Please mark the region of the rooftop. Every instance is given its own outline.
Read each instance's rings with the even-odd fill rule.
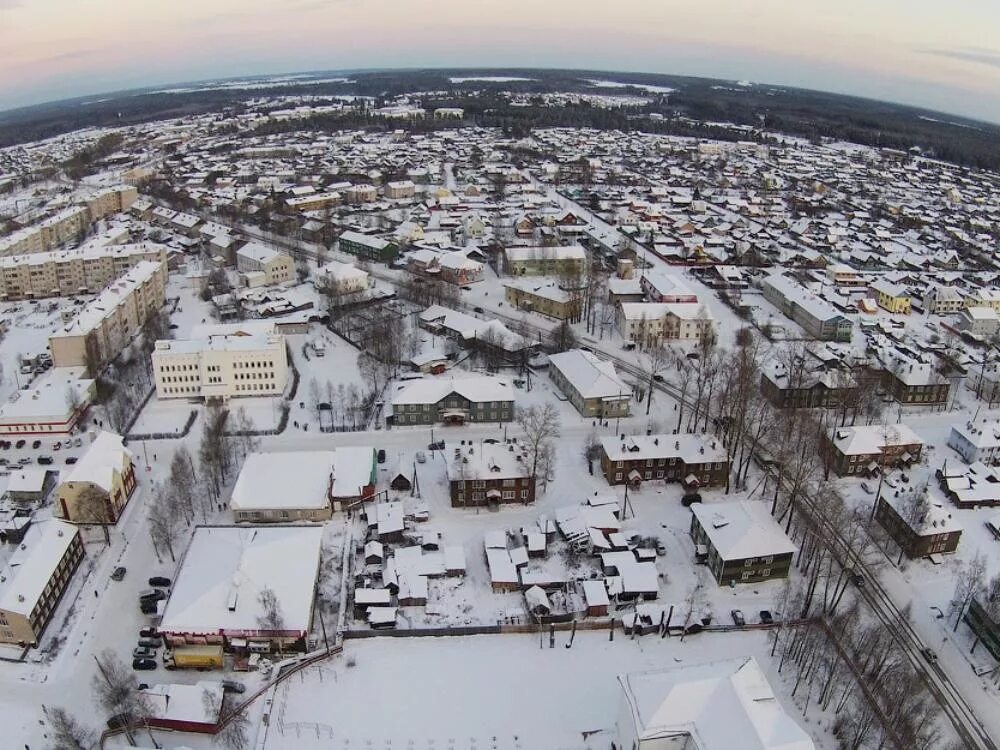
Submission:
[[[34,608],[49,582],[56,567],[79,532],[76,527],[57,519],[50,520],[30,525],[22,542],[14,552],[0,577],[0,609],[28,615]]]
[[[767,504],[761,502],[739,501],[706,504],[696,503],[690,507],[722,560],[737,560],[755,557],[793,553],[798,550],[771,515]]]

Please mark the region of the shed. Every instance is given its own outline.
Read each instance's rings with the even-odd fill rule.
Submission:
[[[377,564],[382,562],[384,558],[384,547],[382,543],[373,540],[364,545],[364,556],[366,564]]]
[[[446,546],[443,551],[445,568],[447,576],[464,576],[466,571],[466,560],[464,548],[461,546]]]
[[[536,558],[545,557],[546,553],[546,539],[545,535],[539,532],[532,532],[527,534],[527,546],[529,557]]]
[[[409,491],[412,487],[410,479],[402,472],[397,472],[390,481],[390,487],[394,490],[402,492]]]
[[[535,616],[548,615],[551,611],[551,605],[547,595],[543,589],[538,586],[533,586],[525,590],[524,594],[528,611]]]
[[[603,616],[607,616],[609,609],[609,599],[607,589],[603,580],[586,580],[582,582],[582,586],[587,609],[587,615],[596,617]]]
[[[368,608],[367,613],[367,620],[372,629],[386,629],[395,628],[396,622],[397,608],[390,606],[373,606]]]

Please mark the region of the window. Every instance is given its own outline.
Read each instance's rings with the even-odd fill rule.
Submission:
[[[522,490],[521,493],[521,498],[526,500],[529,496],[529,491],[527,490]]]
[[[622,472],[616,472],[615,477],[616,481],[621,481],[623,476]]]

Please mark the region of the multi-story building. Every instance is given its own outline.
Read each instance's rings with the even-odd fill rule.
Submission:
[[[399,251],[395,244],[379,237],[359,233],[348,229],[340,235],[338,242],[338,250],[363,259],[388,264],[392,263],[397,257]]]
[[[870,285],[870,290],[875,296],[879,306],[891,313],[898,314],[908,314],[911,309],[911,296],[905,285],[891,282],[883,279],[879,279]]]
[[[991,597],[987,595],[978,595],[973,597],[964,618],[976,637],[977,643],[981,642],[995,659],[1000,660],[1000,597]]]
[[[955,552],[962,532],[962,527],[943,506],[930,500],[919,503],[909,494],[918,491],[911,489],[901,497],[884,493],[878,498],[874,517],[910,559],[929,555]]]
[[[153,243],[119,245],[86,245],[73,250],[46,252],[0,258],[0,298],[7,300],[27,299],[96,293],[143,260],[166,263],[167,251],[165,246]]]
[[[792,558],[797,549],[770,513],[768,504],[761,502],[729,501],[707,505],[696,503],[691,506],[692,514],[690,533],[695,545],[704,545],[705,549],[701,554],[719,585],[729,585],[735,583],[754,583],[788,576]]]
[[[393,423],[400,426],[413,425],[426,425],[441,422],[448,424],[462,424],[466,422],[510,422],[514,415],[514,396],[513,389],[508,381],[494,377],[482,376],[478,377],[457,378],[452,380],[426,379],[409,381],[401,385],[391,401]]]
[[[506,301],[517,309],[533,311],[560,320],[567,320],[577,322],[582,318],[583,296],[579,291],[563,289],[556,281],[549,279],[530,280],[526,279],[516,279],[504,282]]]
[[[924,307],[928,313],[938,315],[947,315],[956,313],[964,308],[965,301],[959,290],[954,286],[931,283],[928,287],[923,299]]]
[[[712,333],[714,326],[714,318],[706,306],[694,303],[630,302],[620,303],[616,312],[616,320],[618,329],[623,338],[646,347],[655,346],[666,340],[699,340]]]
[[[134,185],[123,184],[99,190],[87,195],[83,199],[89,213],[90,221],[96,221],[109,215],[128,211],[138,198],[138,190]]]
[[[95,381],[87,378],[86,367],[61,368],[56,366],[24,388],[13,392],[7,401],[0,408],[0,435],[45,435],[56,436],[70,434],[88,408],[95,394]]]
[[[1000,421],[987,422],[970,420],[965,423],[952,425],[947,443],[948,446],[958,452],[968,464],[979,462],[989,465],[1000,461]]]
[[[415,194],[415,184],[410,180],[403,180],[401,181],[391,181],[386,184],[385,189],[385,197],[389,199],[400,200],[413,198]]]
[[[325,286],[332,294],[339,295],[358,293],[367,290],[371,284],[369,273],[351,264],[334,261],[330,261],[317,270],[317,278],[320,284]]]
[[[920,458],[924,442],[905,424],[838,427],[822,436],[823,449],[827,454],[832,468],[840,475],[870,475],[897,465],[908,465]]]
[[[106,431],[101,431],[59,486],[57,493],[56,514],[67,522],[89,524],[115,524],[129,501],[137,485],[133,455],[125,446],[122,436]]]
[[[979,307],[989,307],[1000,313],[1000,290],[983,287],[975,290],[968,294],[964,301],[964,308]]]
[[[200,398],[225,401],[232,397],[280,395],[284,390],[288,376],[287,351],[284,338],[281,334],[234,334],[212,335],[200,339],[158,341],[151,357],[157,394],[159,399],[182,398]]]
[[[858,384],[850,372],[844,370],[820,371],[810,371],[803,368],[801,372],[790,372],[787,366],[781,362],[773,361],[762,366],[761,392],[772,404],[779,408],[837,408],[855,401],[858,393]]]
[[[370,184],[350,185],[346,190],[346,199],[348,203],[353,204],[368,203],[378,201],[378,191],[376,187]]]
[[[333,206],[339,205],[342,201],[342,197],[341,193],[334,191],[329,192],[315,193],[301,196],[286,198],[285,203],[288,208],[295,211],[302,212],[321,210]]]
[[[73,320],[51,336],[49,340],[53,364],[59,367],[85,366],[93,370],[116,356],[141,329],[146,320],[164,305],[167,270],[166,263],[143,260],[114,282],[92,301],[85,306]]]
[[[611,362],[601,360],[592,353],[579,349],[549,355],[549,377],[583,416],[606,418],[628,416],[631,398],[631,387],[622,381]]]
[[[453,507],[496,505],[504,503],[532,503],[535,498],[535,478],[531,476],[531,465],[524,445],[479,443],[466,446],[450,445],[445,447],[444,454],[448,462],[447,471],[450,487],[451,503]]]
[[[990,307],[980,306],[966,308],[959,313],[955,326],[957,330],[966,332],[972,336],[987,339],[995,336],[1000,328],[1000,313]]]
[[[692,304],[698,302],[697,294],[690,289],[677,274],[667,273],[659,271],[645,271],[639,280],[641,288],[649,301],[656,303],[685,303]]]
[[[4,576],[0,576],[0,642],[25,646],[36,646],[56,607],[84,556],[84,549],[78,528],[56,519],[30,525],[21,543],[8,560]]]
[[[407,255],[407,270],[421,276],[438,279],[452,284],[461,285],[477,282],[482,280],[484,269],[483,264],[469,257],[470,250],[458,250],[446,252],[441,252],[428,248],[423,248],[412,252]]]
[[[606,480],[612,485],[627,483],[637,485],[644,481],[659,480],[670,482],[680,482],[689,488],[724,484],[728,478],[729,458],[727,450],[716,437],[708,434],[654,434],[643,436],[610,436],[601,438],[601,466]]]
[[[237,270],[249,278],[254,274],[261,274],[259,283],[248,285],[255,286],[262,284],[268,285],[284,283],[293,279],[295,274],[294,264],[291,257],[274,249],[255,242],[250,242],[238,250],[236,254]]]
[[[505,267],[508,274],[514,276],[555,276],[560,277],[579,276],[583,274],[587,260],[586,250],[580,245],[558,245],[554,246],[531,246],[507,247],[504,251]]]
[[[899,360],[891,361],[884,372],[885,386],[896,401],[906,404],[947,404],[950,392],[950,383],[928,363]]]
[[[813,294],[791,279],[780,274],[773,274],[764,280],[762,290],[765,298],[813,337],[821,340],[850,341],[852,336],[852,321],[841,314],[829,303]]]

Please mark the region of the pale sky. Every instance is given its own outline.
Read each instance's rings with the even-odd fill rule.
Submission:
[[[904,102],[1000,122],[1000,1],[985,0],[613,0],[200,0],[0,0],[0,108],[134,87],[229,76],[345,68],[396,67],[558,67],[675,73],[799,86]]]

